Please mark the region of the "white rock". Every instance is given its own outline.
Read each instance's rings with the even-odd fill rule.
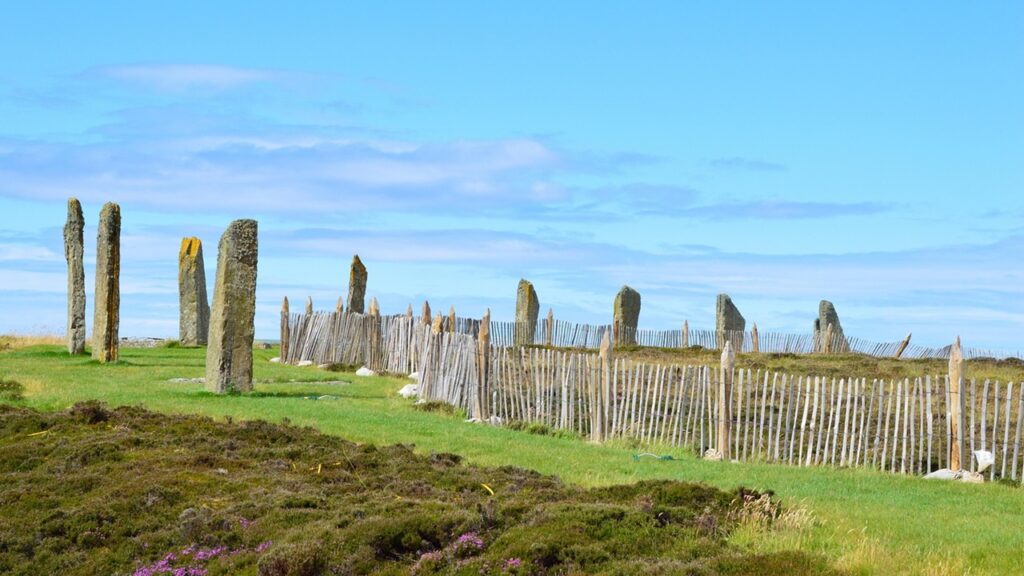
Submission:
[[[710,447],[704,454],[703,459],[713,461],[721,461],[724,459],[722,453],[716,449]]]
[[[985,472],[988,468],[994,464],[994,456],[992,452],[984,450],[975,450],[974,453],[977,463],[977,471],[981,473]]]
[[[418,396],[419,390],[419,385],[415,384],[409,384],[402,387],[398,392],[399,395],[404,398],[412,398]]]
[[[420,380],[420,373],[417,371],[408,375],[409,378],[417,382],[421,381]]]
[[[301,367],[305,367],[312,366],[313,362],[309,360],[304,360],[297,363],[297,366]]]
[[[374,371],[365,366],[363,366],[356,371],[356,375],[365,377],[370,376],[375,376],[376,374]]]
[[[280,357],[274,357],[270,359],[269,362],[274,363],[280,363],[281,361]]]
[[[955,471],[944,468],[930,473],[924,476],[924,479],[943,480],[950,480],[959,481],[967,483],[984,483],[984,478],[982,474],[965,470]]]

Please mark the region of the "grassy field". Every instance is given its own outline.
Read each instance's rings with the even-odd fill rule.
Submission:
[[[238,419],[286,420],[357,442],[380,444],[414,444],[416,453],[455,452],[474,464],[492,466],[514,465],[556,475],[568,482],[589,487],[658,479],[698,481],[729,490],[742,486],[775,492],[791,508],[805,508],[814,520],[771,532],[741,529],[732,532],[730,543],[737,548],[758,552],[794,549],[826,555],[836,568],[852,573],[1003,574],[1024,572],[1018,559],[1024,555],[1024,533],[1018,526],[1024,511],[1024,490],[999,484],[978,486],[924,481],[861,470],[808,469],[771,465],[704,462],[675,450],[676,461],[633,460],[636,448],[625,445],[594,445],[572,438],[546,436],[467,424],[455,416],[418,411],[394,393],[404,382],[386,378],[366,378],[268,363],[274,351],[256,352],[256,392],[247,395],[219,397],[204,392],[200,383],[171,380],[203,377],[203,351],[184,349],[124,350],[122,362],[104,367],[84,357],[70,358],[57,346],[37,346],[0,352],[0,377],[18,381],[25,387],[25,399],[14,403],[46,410],[64,410],[79,400],[100,399],[113,405],[141,405],[160,412],[197,414]],[[993,364],[989,368],[1012,379],[1017,366]],[[764,360],[741,357],[740,364]],[[982,376],[971,364],[968,375]]]

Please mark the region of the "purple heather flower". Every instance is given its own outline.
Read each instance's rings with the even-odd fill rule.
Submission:
[[[272,546],[273,542],[268,540],[261,543],[255,548],[255,552],[260,553],[264,552]]]

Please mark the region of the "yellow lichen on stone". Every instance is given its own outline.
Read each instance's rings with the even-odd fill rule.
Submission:
[[[194,259],[198,254],[201,244],[200,239],[193,237],[189,237],[182,240],[181,248],[179,254],[179,259],[187,256]]]

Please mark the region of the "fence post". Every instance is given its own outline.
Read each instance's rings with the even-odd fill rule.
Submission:
[[[552,308],[549,308],[546,325],[546,345],[550,347],[553,345],[554,317]]]
[[[594,397],[595,401],[591,408],[594,414],[592,421],[591,440],[597,442],[602,441],[605,436],[604,432],[607,425],[604,418],[606,406],[611,393],[612,347],[610,335],[607,330],[602,339],[599,351],[600,367],[600,381]]]
[[[731,341],[727,338],[721,357],[721,373],[719,383],[718,406],[718,421],[717,448],[723,460],[727,461],[731,459],[730,451],[731,435],[731,394],[735,364],[735,354],[732,347]]]
[[[369,311],[370,333],[369,332],[370,344],[369,357],[367,363],[370,368],[377,371],[382,371],[384,363],[382,356],[382,329],[379,306],[375,296],[370,300]]]
[[[904,340],[900,344],[897,350],[894,355],[894,358],[900,359],[902,355],[905,351],[909,344],[911,339],[912,333],[908,333]]]
[[[288,363],[288,358],[290,343],[290,321],[289,302],[287,296],[285,296],[282,303],[280,329],[280,363]]]
[[[453,305],[451,305],[448,315],[447,322],[447,327],[446,331],[452,333],[456,333],[456,313]]]
[[[308,295],[305,307],[305,314],[310,317],[313,313],[313,303],[310,295],[309,297]]]
[[[490,328],[490,310],[487,308],[481,320],[477,344],[477,351],[478,387],[476,396],[475,417],[485,421],[489,418],[490,399],[489,378],[490,338],[489,332]]]
[[[950,350],[949,363],[949,398],[951,433],[949,464],[950,470],[957,471],[963,469],[963,402],[963,359],[959,335]]]
[[[689,331],[688,320],[684,320],[682,331],[681,344],[681,348],[685,349],[689,347]]]
[[[344,311],[344,297],[339,297],[336,305],[336,309],[335,312],[340,316]]]
[[[751,336],[752,344],[752,352],[757,353],[759,352],[759,335],[757,327],[756,322],[752,326]]]

